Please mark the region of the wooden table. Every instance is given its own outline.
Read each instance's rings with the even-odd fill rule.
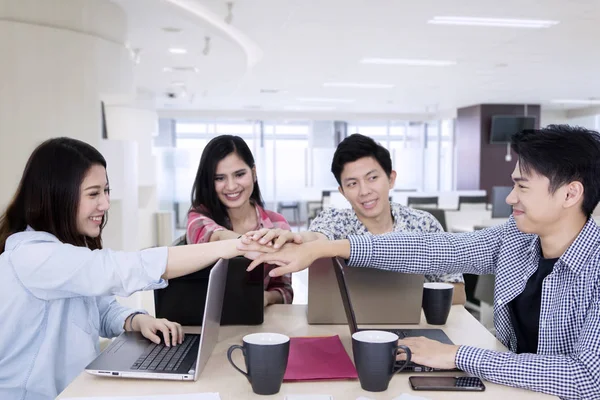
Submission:
[[[404,393],[410,393],[432,399],[463,399],[467,397],[504,400],[509,399],[549,399],[554,397],[525,390],[508,387],[485,382],[487,390],[481,394],[458,392],[416,392],[411,389],[408,382],[408,375],[430,375],[432,374],[399,373],[393,377],[386,392],[376,393],[362,391],[358,380],[344,381],[304,382],[283,383],[281,390],[278,394],[271,396],[260,396],[253,394],[250,385],[244,376],[233,369],[227,361],[226,352],[231,344],[242,344],[242,337],[247,334],[257,332],[277,332],[292,336],[316,336],[339,335],[347,351],[351,355],[351,337],[348,325],[308,325],[306,318],[306,305],[274,305],[267,308],[263,326],[226,326],[220,328],[219,341],[206,367],[196,382],[181,382],[150,380],[142,380],[96,377],[84,372],[61,393],[58,398],[105,396],[130,396],[208,392],[219,392],[222,400],[255,399],[271,398],[283,400],[286,394],[331,394],[335,400],[353,400],[362,395],[375,400],[392,399]],[[447,325],[441,327],[456,344],[466,344],[499,351],[506,351],[505,347],[499,342],[474,318],[461,306],[456,305],[452,307]],[[235,352],[237,365],[243,365],[241,352]],[[438,326],[428,326],[422,316],[420,327],[440,328]],[[435,373],[439,375],[465,375],[462,373]],[[188,332],[199,332],[198,328],[188,328]]]

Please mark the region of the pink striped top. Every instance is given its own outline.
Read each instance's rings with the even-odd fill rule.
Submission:
[[[187,243],[193,244],[209,242],[211,235],[216,231],[229,229],[219,225],[213,220],[201,213],[190,211],[188,214],[188,219],[186,235]],[[291,283],[291,274],[287,274],[280,277],[271,278],[268,274],[269,271],[276,267],[265,263],[265,273],[264,286],[266,291],[278,291],[282,296],[285,304],[291,304],[293,300],[293,291]],[[269,210],[265,210],[256,204],[255,208],[257,215],[258,225],[254,230],[263,229],[261,228],[290,230],[290,226],[284,217],[280,214]]]

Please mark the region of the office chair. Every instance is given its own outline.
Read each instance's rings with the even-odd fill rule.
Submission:
[[[413,208],[418,209],[429,213],[439,222],[442,227],[444,231],[447,231],[447,227],[445,215],[445,210],[436,208],[419,207],[415,207]]]
[[[487,207],[487,196],[459,196],[458,205],[458,210],[461,210],[461,206],[464,204],[477,205],[481,204],[485,210]]]
[[[438,196],[434,196],[430,197],[408,197],[407,202],[407,206],[411,207],[413,205],[420,207],[434,208],[438,208]]]

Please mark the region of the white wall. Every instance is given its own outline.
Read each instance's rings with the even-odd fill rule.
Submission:
[[[134,208],[123,214],[123,228],[133,225],[136,229],[135,236],[135,245],[130,249],[137,249],[157,246],[156,221],[156,213],[158,209],[157,188],[157,156],[153,153],[152,138],[158,134],[158,119],[157,114],[153,107],[154,101],[153,97],[146,93],[139,93],[134,101],[125,104],[113,105],[107,104],[105,108],[106,112],[108,142],[117,142],[130,143],[135,149],[135,162],[132,166],[129,160],[116,159],[117,168],[108,167],[111,178],[120,173],[119,168],[126,165],[134,169],[128,172],[131,179],[123,183],[127,189],[127,195],[135,201]]]
[[[126,21],[122,10],[112,3],[101,0],[22,0],[18,1],[3,1],[0,8],[0,46],[2,57],[0,64],[0,185],[0,208],[5,208],[18,184],[26,161],[34,148],[45,139],[60,136],[75,137],[98,147],[101,137],[100,94],[119,96],[133,94],[133,77],[130,58],[123,44],[125,39]]]
[[[600,130],[600,107],[587,107],[589,108],[584,108],[569,110],[542,110],[541,115],[541,126],[545,126],[551,124],[565,124],[581,126],[589,129]]]
[[[545,110],[542,106],[540,121],[540,127],[544,127],[551,124],[569,124],[566,110]]]
[[[37,145],[48,138],[64,136],[80,139],[98,148],[107,159],[109,175],[113,189],[112,207],[109,213],[109,222],[103,236],[105,246],[120,250],[135,250],[155,244],[154,213],[157,207],[151,140],[157,119],[154,111],[137,103],[139,96],[135,91],[131,56],[125,45],[127,27],[125,13],[113,2],[102,0],[0,0],[0,188],[0,209],[4,209],[15,191],[27,159]],[[109,132],[115,140],[103,141],[101,137],[101,100],[114,107],[108,109],[107,119]],[[120,301],[135,308],[143,303],[141,294]]]

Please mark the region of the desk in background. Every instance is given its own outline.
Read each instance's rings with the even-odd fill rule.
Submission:
[[[307,306],[293,305],[274,305],[266,308],[264,325],[258,326],[225,326],[220,328],[219,341],[207,365],[197,382],[182,382],[95,377],[84,372],[57,398],[107,396],[130,396],[208,392],[219,392],[222,400],[257,399],[274,399],[283,400],[286,394],[331,394],[335,400],[353,400],[362,395],[377,400],[389,400],[403,393],[411,393],[433,399],[459,400],[467,397],[475,399],[504,400],[511,398],[522,400],[535,399],[550,399],[555,397],[525,390],[507,387],[485,382],[487,389],[481,394],[458,392],[415,392],[411,390],[408,381],[408,375],[430,375],[432,374],[400,373],[393,377],[386,392],[376,393],[362,391],[358,380],[346,381],[303,382],[283,383],[281,390],[278,394],[271,396],[260,396],[252,393],[251,387],[246,378],[233,369],[226,359],[226,351],[231,344],[241,344],[243,335],[258,332],[277,332],[292,336],[318,336],[339,335],[348,353],[352,359],[350,331],[347,325],[308,325],[306,318]],[[442,327],[449,337],[457,344],[466,344],[498,351],[506,351],[505,347],[499,342],[461,306],[456,305],[452,307],[447,325]],[[244,365],[239,351],[234,359],[240,365]],[[422,316],[420,327],[438,328],[427,325]],[[465,375],[460,373],[434,373],[438,375]],[[188,328],[189,332],[199,332],[199,328]],[[408,328],[416,326],[404,325]]]

